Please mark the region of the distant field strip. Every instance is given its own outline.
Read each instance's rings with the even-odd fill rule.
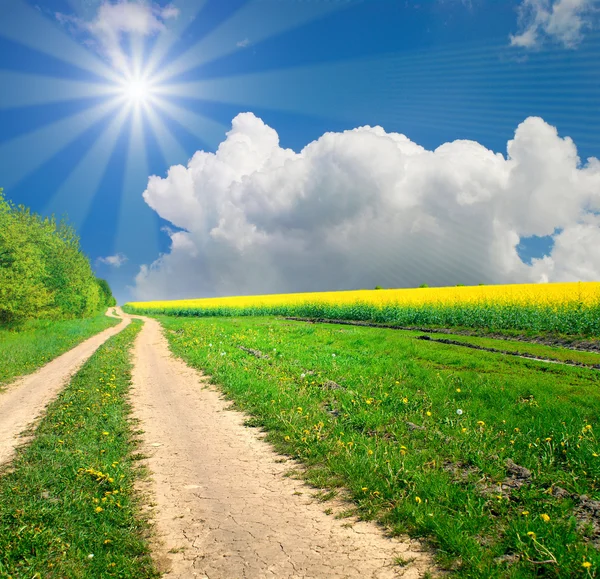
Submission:
[[[536,284],[350,291],[213,298],[189,300],[134,302],[127,304],[126,311],[133,313],[197,317],[214,316],[241,316],[274,315],[347,320],[359,320],[402,325],[458,326],[508,330],[519,330],[584,335],[600,335],[600,283],[596,282],[574,283]]]

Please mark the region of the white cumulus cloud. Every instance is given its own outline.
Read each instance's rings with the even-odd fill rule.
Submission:
[[[128,259],[125,255],[121,253],[117,253],[117,254],[105,257],[100,257],[97,259],[97,263],[107,265],[113,267],[118,268],[128,261]]]
[[[186,166],[172,166],[165,178],[151,176],[143,198],[159,215],[182,230],[172,233],[170,251],[139,271],[133,292],[141,299],[363,288],[435,285],[600,279],[600,163],[596,158],[581,163],[574,143],[540,118],[530,117],[518,126],[504,156],[472,141],[460,140],[444,144],[430,152],[403,135],[368,126],[339,133],[326,133],[297,153],[280,146],[277,132],[251,113],[239,113],[216,153],[198,151]],[[550,255],[526,265],[516,251],[522,237],[554,235],[555,244]]]
[[[510,35],[510,45],[528,48],[532,48],[540,45],[544,40],[549,39],[562,44],[567,48],[575,48],[580,42],[583,36],[583,30],[592,25],[592,18],[596,12],[597,0],[522,0],[519,10],[519,22],[521,31],[515,35]]]

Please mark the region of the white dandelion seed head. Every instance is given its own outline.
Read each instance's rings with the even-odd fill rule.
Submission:
[[[463,414],[463,410],[461,409],[457,409],[456,413],[459,415],[462,415]]]
[[[305,373],[302,373],[301,376],[301,378],[305,378]]]

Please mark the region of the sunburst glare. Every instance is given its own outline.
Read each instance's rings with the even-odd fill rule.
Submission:
[[[145,77],[133,77],[124,81],[121,87],[122,94],[127,101],[132,104],[144,104],[148,102],[152,94],[152,85]]]

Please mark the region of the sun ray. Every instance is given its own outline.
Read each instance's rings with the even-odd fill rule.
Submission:
[[[205,116],[192,112],[170,102],[165,99],[153,96],[152,103],[172,119],[179,123],[187,130],[199,138],[214,150],[223,139],[228,129],[223,125]]]
[[[177,18],[160,32],[148,56],[145,70],[149,76],[153,76],[170,49],[179,39],[191,22],[195,20],[197,16],[207,3],[207,0],[180,0],[176,3],[179,14]]]
[[[162,68],[156,81],[161,82],[241,49],[238,43],[257,43],[267,38],[302,25],[348,6],[353,2],[282,2],[278,0],[252,0],[234,13],[230,18],[169,64]]]
[[[142,107],[130,107],[130,131],[122,193],[117,218],[116,233],[114,251],[124,253],[131,261],[139,263],[143,256],[148,254],[157,255],[159,250],[158,239],[158,229],[156,225],[156,215],[144,202],[142,194],[146,187],[149,174],[144,128]]]
[[[160,117],[152,107],[148,106],[144,110],[149,122],[150,127],[154,134],[165,161],[169,167],[179,164],[187,165],[187,161],[189,160],[189,156],[183,147],[174,136]]]
[[[11,40],[42,52],[83,69],[110,80],[115,80],[117,77],[113,71],[99,59],[65,34],[58,26],[47,19],[40,12],[29,6],[22,0],[12,0],[0,4],[0,35]]]
[[[68,206],[69,219],[79,230],[86,219],[98,186],[103,176],[125,122],[128,110],[123,109],[113,119],[104,130],[102,134],[71,173],[55,194],[49,200],[44,210],[45,214],[55,213],[59,215],[65,212]]]
[[[119,103],[113,99],[89,108],[81,112],[11,140],[0,145],[0,157],[3,162],[4,171],[3,176],[3,183],[6,188],[12,187],[29,173],[51,158],[58,151],[66,146],[91,126],[103,117],[108,115],[117,108]],[[48,143],[43,148],[40,143]]]
[[[422,126],[455,128],[464,133],[473,130],[479,135],[487,131],[491,136],[497,129],[491,121],[513,123],[524,120],[515,116],[515,99],[498,102],[486,84],[486,73],[478,70],[471,71],[469,81],[463,78],[471,90],[461,90],[452,77],[463,69],[459,60],[442,75],[436,75],[436,86],[426,77],[421,78],[424,69],[429,76],[431,65],[422,63],[413,64],[401,55],[388,55],[383,57],[313,65],[161,86],[156,93],[166,98],[173,96],[314,115],[318,117],[354,121],[358,118],[364,123],[376,118],[378,123],[405,121],[414,126],[417,119]],[[538,89],[529,92],[539,114],[560,115],[564,110],[564,102],[551,91],[539,89],[545,86],[555,88],[557,75],[556,69],[548,67],[532,81]],[[574,105],[569,117],[572,127],[577,125],[584,131],[589,125],[589,111]],[[506,83],[528,73],[513,71],[507,66],[504,71]],[[527,92],[522,92],[519,85],[514,85],[514,98],[527,96]],[[593,102],[593,95],[572,104]],[[342,101],[339,97],[340,93],[346,96]]]
[[[93,83],[81,81],[61,79],[47,76],[29,74],[0,70],[0,85],[2,89],[0,93],[0,108],[15,108],[80,99],[90,99],[114,95],[114,89],[106,83]]]

